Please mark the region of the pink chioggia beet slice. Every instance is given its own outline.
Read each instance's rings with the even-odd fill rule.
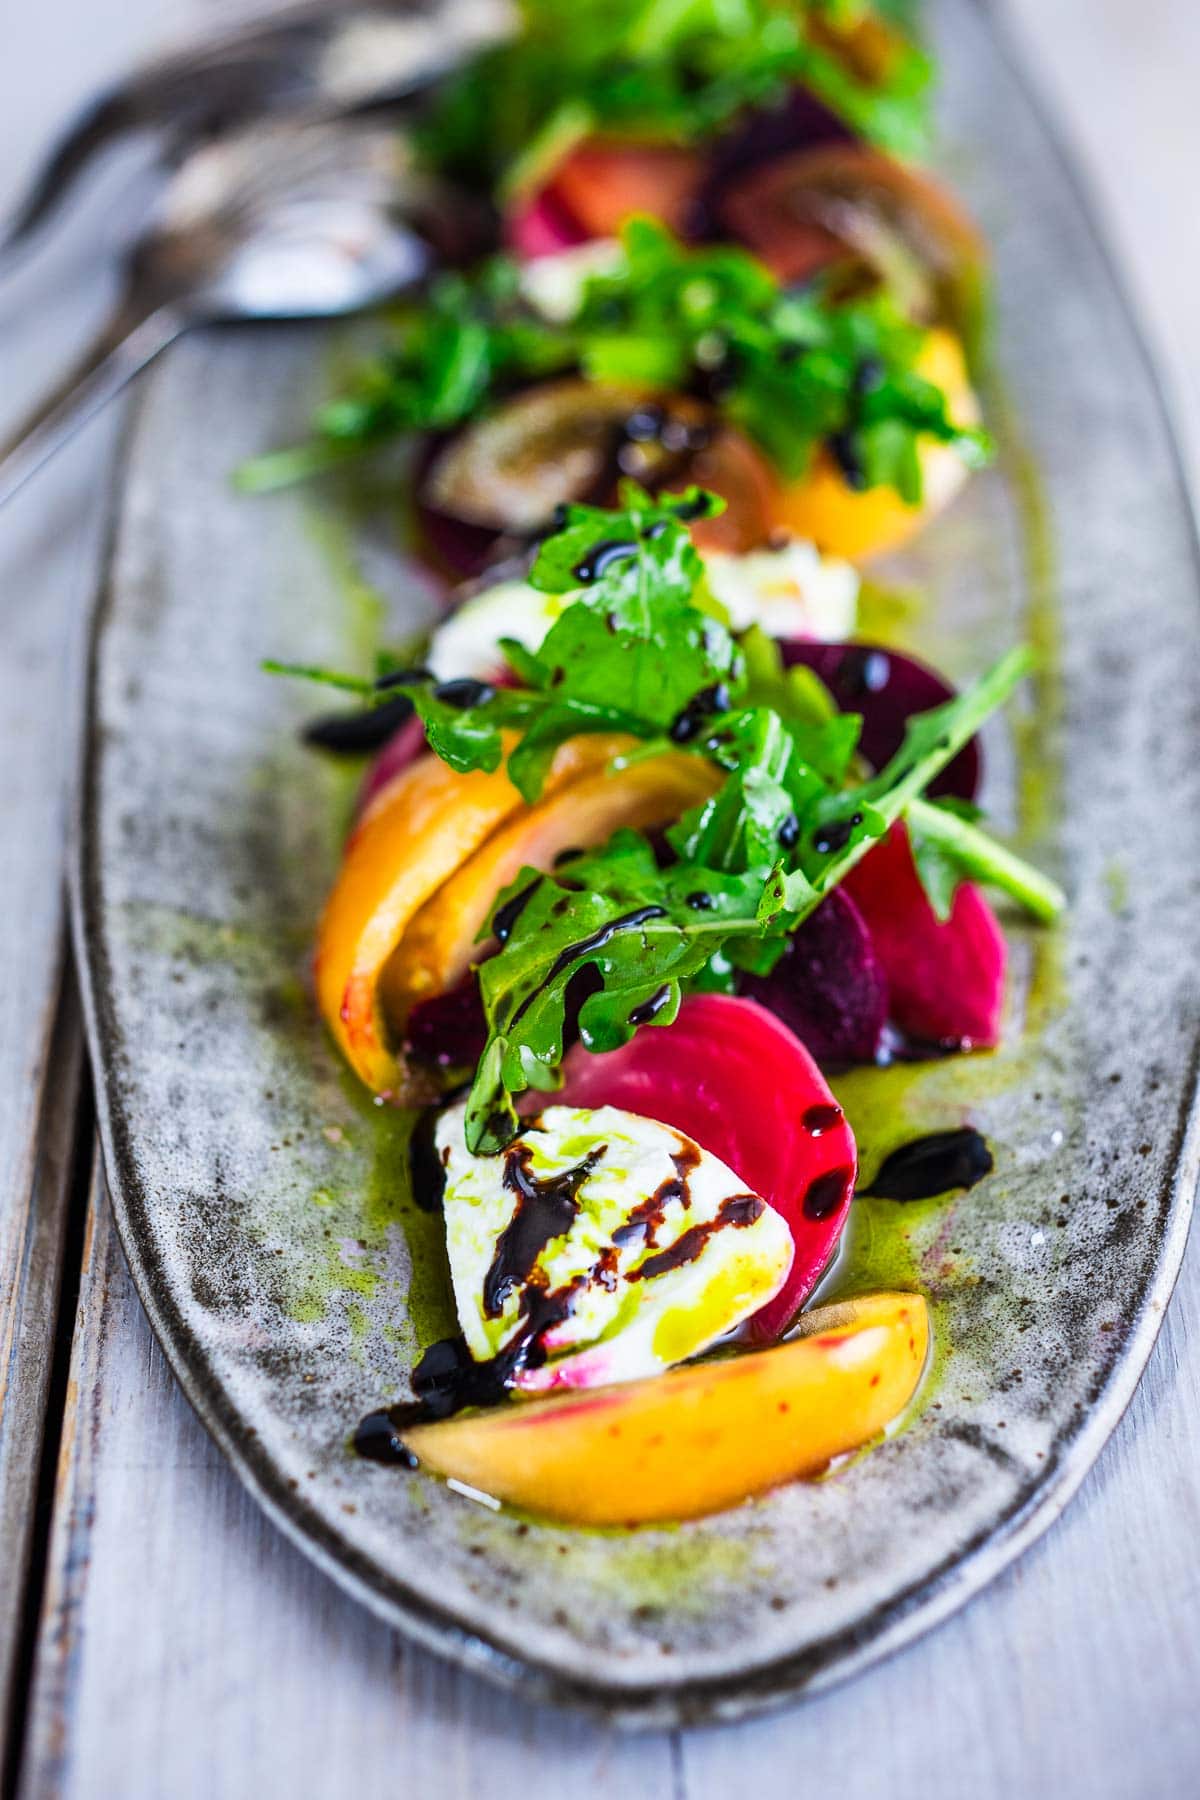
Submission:
[[[831,1259],[848,1214],[856,1172],[856,1149],[850,1128],[810,1054],[788,1028],[754,1000],[705,993],[686,998],[675,1021],[666,1027],[647,1026],[616,1051],[593,1055],[578,1043],[566,1056],[561,1104],[592,1108],[613,1105],[674,1127],[721,1160],[787,1220],[796,1247],[792,1267],[782,1290],[750,1320],[749,1333],[758,1342],[773,1340],[788,1326]]]
[[[913,1040],[945,1047],[985,1048],[994,1046],[999,1039],[1008,947],[996,917],[977,887],[967,882],[958,886],[949,920],[939,921],[917,875],[905,825],[898,822],[846,877],[843,884],[864,918],[888,981],[890,1021]]]
[[[768,976],[741,976],[739,990],[764,1005],[790,1028],[820,1065],[843,1065],[875,1061],[888,1013],[888,987],[883,967],[860,911],[846,894],[835,888],[791,938],[780,961]]]
[[[566,207],[555,196],[551,187],[543,190],[511,216],[506,226],[505,236],[510,249],[519,257],[526,260],[557,253],[586,241],[587,234],[575,221]]]

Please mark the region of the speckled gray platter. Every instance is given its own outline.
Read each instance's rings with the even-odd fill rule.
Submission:
[[[1200,1150],[1192,1110],[1200,1011],[1194,943],[1200,888],[1200,762],[1196,712],[1200,628],[1195,547],[1172,444],[1142,351],[1069,175],[981,10],[946,0],[930,9],[945,70],[943,158],[996,247],[999,385],[991,400],[1004,456],[894,573],[929,590],[926,606],[896,606],[890,629],[963,674],[1021,635],[1034,637],[1045,659],[1037,699],[989,733],[989,804],[1069,888],[1073,912],[1057,943],[1015,929],[1010,1029],[1004,1054],[896,1080],[866,1156],[921,1124],[971,1115],[992,1140],[998,1171],[969,1197],[915,1209],[859,1210],[857,1275],[905,1273],[933,1296],[941,1362],[929,1402],[911,1427],[836,1475],[682,1528],[620,1534],[571,1533],[492,1513],[432,1481],[355,1461],[346,1444],[358,1416],[398,1394],[443,1302],[438,1226],[406,1200],[403,1121],[357,1096],[315,1022],[307,987],[306,952],[346,818],[347,779],[299,747],[295,731],[313,699],[257,672],[264,654],[339,664],[361,662],[371,609],[336,572],[344,544],[336,499],[236,497],[227,473],[245,455],[295,438],[325,378],[320,334],[263,332],[194,338],[171,356],[143,394],[97,617],[75,898],[106,1158],[122,1238],[150,1318],[189,1397],[265,1509],[323,1568],[416,1639],[528,1694],[590,1705],[628,1724],[735,1716],[849,1675],[927,1628],[978,1590],[1058,1515],[1121,1413],[1149,1351],[1182,1254]],[[425,607],[416,581],[387,553],[377,524],[363,538],[398,630]]]

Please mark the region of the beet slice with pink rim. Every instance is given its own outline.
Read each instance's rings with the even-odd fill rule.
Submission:
[[[844,886],[866,923],[888,983],[890,1019],[915,1045],[954,1049],[994,1047],[1000,1034],[1008,949],[997,918],[977,887],[965,882],[958,887],[948,921],[939,921],[919,880],[905,825],[898,822],[844,879]]]
[[[643,1028],[620,1050],[594,1055],[577,1044],[565,1058],[561,1104],[592,1108],[613,1105],[675,1127],[718,1158],[786,1218],[796,1247],[792,1268],[781,1292],[754,1316],[747,1329],[755,1341],[770,1341],[787,1328],[828,1264],[848,1215],[856,1172],[856,1150],[850,1127],[810,1054],[790,1030],[762,1006],[750,999],[704,994],[686,998],[671,1026]]]
[[[774,970],[767,976],[742,975],[739,979],[739,992],[761,1003],[796,1035],[819,1064],[833,1066],[875,1061],[888,1013],[888,983],[871,934],[858,908],[848,896],[835,888],[792,937]]]

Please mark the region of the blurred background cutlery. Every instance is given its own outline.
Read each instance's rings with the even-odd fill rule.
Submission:
[[[0,506],[77,429],[182,332],[201,323],[341,316],[376,306],[424,277],[437,261],[459,261],[474,248],[476,211],[467,195],[446,204],[446,190],[414,168],[398,125],[432,83],[469,50],[503,33],[512,15],[502,0],[398,0],[398,4],[309,6],[280,13],[148,64],[92,104],[53,149],[0,239],[0,264],[51,216],[90,160],[123,135],[148,129],[157,133],[159,158],[171,170],[148,225],[129,255],[125,285],[112,315],[77,362],[0,446]]]
[[[163,161],[175,162],[199,140],[272,114],[338,115],[401,102],[420,94],[466,54],[504,35],[514,22],[509,0],[380,0],[366,5],[350,0],[325,1],[261,14],[235,28],[150,59],[90,103],[49,152],[6,224],[0,227],[0,260],[24,245],[57,208],[86,166],[107,148],[128,135],[149,131],[157,136]]]

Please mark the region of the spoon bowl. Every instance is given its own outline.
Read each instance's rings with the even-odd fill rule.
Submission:
[[[183,161],[164,191],[154,221],[131,255],[123,299],[91,347],[65,378],[0,448],[0,504],[4,503],[65,440],[181,332],[197,324],[343,316],[376,306],[424,279],[439,261],[462,259],[479,245],[485,220],[469,200],[414,169],[404,139],[383,119],[316,118],[259,123],[199,146]]]

